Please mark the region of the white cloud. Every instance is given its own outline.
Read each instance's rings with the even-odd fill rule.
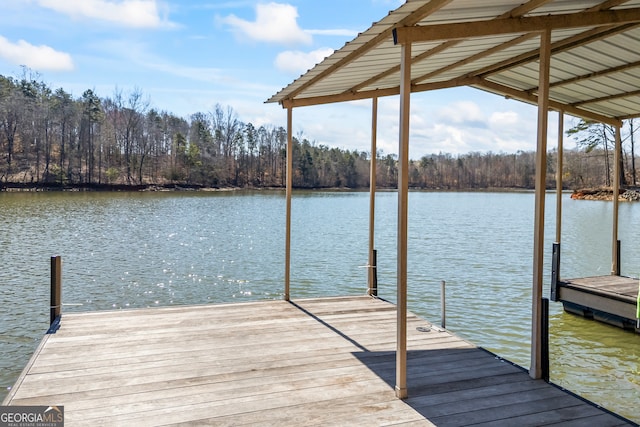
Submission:
[[[170,24],[160,14],[160,9],[157,0],[124,0],[120,1],[104,0],[38,0],[39,5],[70,16],[74,18],[85,18],[96,19],[116,23],[125,26],[137,28],[153,28]]]
[[[60,52],[46,45],[35,46],[23,40],[19,40],[17,43],[13,43],[0,35],[0,56],[9,62],[18,65],[24,65],[38,71],[69,71],[74,69],[74,65],[71,57],[68,53]]]
[[[314,35],[329,36],[352,37],[356,37],[359,33],[356,31],[345,29],[331,29],[325,30],[313,29],[311,30],[304,30],[309,34]]]
[[[312,68],[317,64],[334,52],[334,50],[330,48],[322,48],[311,52],[291,51],[280,52],[275,59],[275,65],[279,70],[294,74],[301,74]]]
[[[527,105],[503,100],[495,96],[496,105],[491,104],[492,109],[486,108],[494,99],[476,91],[457,93],[452,89],[424,94],[414,94],[411,104],[410,158],[418,160],[425,155],[447,153],[455,156],[475,152],[485,153],[490,151],[496,153],[535,150],[535,109]],[[294,127],[300,127],[310,139],[317,140],[319,144],[363,151],[370,151],[371,99],[330,105],[296,109],[294,113]],[[399,141],[399,96],[379,98],[377,148],[385,154],[397,154]],[[554,115],[550,116],[549,148],[553,143]],[[469,99],[458,99],[463,96]]]
[[[470,101],[466,101],[457,101],[439,109],[438,113],[439,119],[448,123],[455,123],[484,122],[486,119],[480,106],[474,102]]]
[[[111,58],[118,64],[125,63],[131,65],[135,69],[145,69],[164,74],[171,75],[186,79],[189,81],[197,81],[209,83],[230,84],[234,77],[230,74],[225,74],[224,70],[218,68],[206,67],[195,67],[171,61],[163,57],[151,53],[147,45],[143,43],[133,42],[127,39],[104,40],[98,45],[94,45],[94,50],[99,50],[108,54],[103,57]]]
[[[247,21],[232,15],[222,18],[222,21],[232,27],[238,34],[253,40],[274,43],[290,45],[297,44],[309,44],[313,41],[311,35],[300,28],[297,23],[298,14],[297,8],[291,5],[275,3],[259,4],[256,7],[256,21]]]
[[[507,111],[505,112],[496,112],[492,113],[489,119],[490,124],[497,127],[508,126],[518,123],[519,119],[518,114],[513,111]]]
[[[454,126],[442,123],[432,123],[423,127],[412,130],[413,140],[410,148],[412,158],[416,159],[429,154],[446,153],[455,154],[468,151],[469,147],[470,137],[477,140],[480,135],[476,133],[469,133],[468,129],[458,126]]]

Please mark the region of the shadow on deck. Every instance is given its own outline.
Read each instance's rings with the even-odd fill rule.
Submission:
[[[374,425],[397,424],[453,426],[460,425],[533,425],[548,424],[613,426],[633,424],[540,380],[532,380],[525,371],[410,313],[408,317],[408,400],[398,400],[394,393],[395,371],[396,310],[393,304],[366,296],[297,300],[293,303],[278,301],[88,313],[64,315],[56,334],[46,335],[4,404],[19,405],[65,405],[65,425],[170,425],[192,423],[219,425]]]

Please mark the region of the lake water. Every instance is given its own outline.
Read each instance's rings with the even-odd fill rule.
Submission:
[[[48,327],[49,267],[51,255],[63,256],[63,312],[101,310],[283,298],[285,201],[283,192],[258,191],[252,192],[124,193],[0,193],[0,400],[4,398]],[[438,324],[440,317],[440,281],[447,281],[447,328],[525,368],[529,363],[534,194],[530,193],[450,193],[411,192],[409,199],[408,309]],[[369,195],[365,192],[293,192],[291,298],[366,294],[367,282],[368,215]],[[564,313],[560,303],[550,303],[551,381],[640,423],[640,410],[633,402],[640,402],[640,336]],[[611,263],[611,202],[573,201],[565,194],[563,210],[562,278],[609,274]],[[397,193],[381,191],[376,198],[376,248],[378,252],[379,296],[395,302],[396,236]],[[620,207],[620,234],[622,242],[622,274],[637,277],[640,271],[640,247],[636,246],[640,232],[640,204],[623,203]],[[555,232],[555,194],[547,197],[545,296],[549,295],[550,248]]]

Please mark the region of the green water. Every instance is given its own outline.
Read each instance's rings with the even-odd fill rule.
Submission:
[[[282,298],[284,275],[285,198],[281,192],[258,191],[252,192],[180,193],[0,193],[0,398],[4,398],[46,330],[48,321],[49,257],[58,254],[63,257],[63,303],[63,312],[226,302]],[[529,361],[534,196],[530,193],[410,193],[409,197],[409,309],[436,323],[440,318],[440,281],[447,283],[447,327],[477,344],[527,368]],[[292,204],[292,297],[365,294],[367,285],[368,192],[296,192]],[[640,336],[563,313],[561,304],[551,303],[551,381],[638,422],[640,411],[629,403],[640,401]],[[575,277],[608,274],[610,269],[611,203],[571,200],[565,196],[563,216],[562,277]],[[394,192],[377,194],[376,237],[380,297],[394,301],[395,291],[397,198]],[[640,271],[640,248],[634,247],[640,232],[634,225],[640,223],[640,204],[622,204],[620,210],[620,234],[622,242],[622,274],[636,276]],[[545,250],[549,262],[552,239],[555,234],[555,196],[549,194]]]

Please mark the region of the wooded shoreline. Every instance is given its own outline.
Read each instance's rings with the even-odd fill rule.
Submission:
[[[327,146],[303,134],[293,135],[291,153],[287,152],[287,132],[284,127],[272,125],[259,126],[242,121],[231,107],[217,104],[211,112],[197,112],[186,118],[152,108],[144,102],[140,90],[127,94],[117,91],[110,97],[102,98],[89,89],[78,99],[61,88],[55,90],[32,76],[13,78],[0,75],[0,191],[33,190],[61,190],[130,191],[184,189],[235,189],[284,188],[288,155],[292,157],[292,184],[295,189],[365,189],[369,187],[371,165],[375,159],[377,188],[393,189],[397,187],[399,169],[397,155],[379,150],[374,153]],[[520,191],[533,189],[535,182],[535,151],[485,152],[427,154],[408,163],[409,186],[413,189],[449,191],[483,191],[506,188]],[[563,150],[563,186],[568,189],[591,188],[612,185],[612,151],[606,137],[591,141],[592,133],[601,129],[587,125],[570,130],[578,147]],[[631,153],[623,150],[621,182],[636,184],[635,153],[631,139]],[[558,153],[552,148],[547,154],[546,180],[548,189],[555,188]],[[585,133],[590,144],[580,142]]]
[[[247,191],[285,191],[284,187],[273,186],[269,187],[211,187],[195,184],[114,184],[106,184],[88,183],[84,184],[32,183],[19,183],[5,182],[0,184],[0,192],[107,192],[189,192],[193,191],[202,192]],[[575,200],[613,201],[613,192],[611,188],[598,187],[600,188],[585,188],[574,190],[566,189],[562,191],[572,191],[571,198]],[[412,191],[445,192],[533,192],[534,188],[500,187],[492,188],[411,188]],[[640,201],[640,189],[636,188],[620,189],[619,201]],[[294,189],[308,191],[368,191],[369,188],[325,187],[310,188],[306,187],[294,188]],[[395,188],[382,188],[377,191],[395,191]],[[553,191],[553,187],[546,190]]]
[[[154,191],[231,191],[236,188],[222,188],[206,187],[201,185],[189,184],[143,184],[139,185],[133,184],[101,184],[93,183],[68,185],[70,184],[46,183],[0,183],[0,191],[11,192],[19,192],[24,191],[28,192],[65,191],[73,192],[86,191],[109,192],[131,192]]]

